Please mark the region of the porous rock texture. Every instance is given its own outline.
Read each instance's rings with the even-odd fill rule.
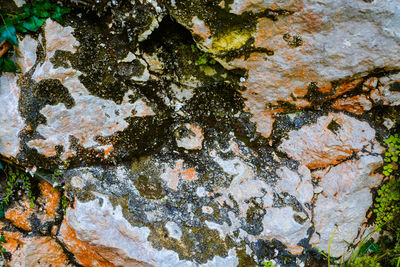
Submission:
[[[389,133],[399,131],[400,77],[400,1],[329,0],[325,1],[294,0],[290,1],[240,0],[229,1],[175,0],[155,1],[64,1],[63,5],[72,8],[61,23],[48,19],[37,34],[19,36],[20,42],[14,54],[21,73],[2,73],[0,82],[0,154],[8,160],[26,167],[54,185],[65,184],[61,194],[44,181],[39,184],[38,196],[32,208],[25,198],[8,206],[0,225],[7,241],[8,261],[12,266],[185,266],[256,266],[268,259],[285,266],[322,264],[316,248],[327,252],[331,238],[330,256],[339,257],[349,252],[348,244],[356,244],[370,223],[366,218],[373,203],[373,190],[380,185],[383,177],[379,172],[385,148],[380,144]],[[61,206],[65,197],[72,202],[64,213]],[[9,10],[16,10],[18,2],[3,4]],[[54,176],[50,172],[62,168],[62,175]]]

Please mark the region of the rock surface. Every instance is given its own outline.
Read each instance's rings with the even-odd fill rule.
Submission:
[[[399,130],[400,78],[400,62],[399,1],[264,1],[258,0],[210,1],[101,1],[82,3],[61,1],[72,9],[62,24],[48,19],[37,34],[19,36],[20,44],[14,56],[21,72],[17,74],[2,73],[0,79],[0,113],[0,155],[49,181],[34,184],[36,199],[32,208],[25,194],[6,207],[0,226],[8,242],[4,244],[11,264],[33,266],[188,266],[257,266],[270,259],[282,265],[310,265],[318,259],[316,247],[327,252],[332,232],[331,256],[339,257],[348,253],[348,244],[356,244],[373,200],[371,190],[379,186],[383,178],[378,172],[384,151],[380,143],[390,131]],[[60,193],[51,186],[65,185]],[[64,213],[67,198],[72,201]]]

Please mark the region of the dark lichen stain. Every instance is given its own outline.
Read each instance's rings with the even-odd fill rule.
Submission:
[[[137,190],[140,192],[141,196],[142,196],[148,199],[161,199],[166,196],[165,195],[162,184],[159,179],[142,175],[140,175],[139,178],[134,181],[134,184]]]
[[[137,59],[136,59],[131,62],[121,62],[119,63],[117,68],[118,70],[118,75],[122,77],[130,78],[130,77],[134,76],[138,77],[142,75],[145,69],[145,66]]]
[[[290,47],[295,48],[301,46],[303,43],[303,41],[301,37],[296,35],[291,35],[287,33],[283,35],[283,38],[287,43]]]
[[[33,95],[37,98],[41,100],[44,105],[55,105],[59,103],[63,103],[66,107],[68,109],[72,108],[75,104],[74,100],[70,94],[67,88],[63,86],[61,82],[57,79],[47,79],[39,82],[33,89]]]
[[[337,134],[337,132],[340,128],[341,127],[340,124],[339,124],[334,120],[332,120],[328,125],[327,127],[332,133]]]
[[[265,211],[262,206],[255,201],[251,201],[252,204],[248,210],[246,216],[246,224],[244,228],[245,231],[252,235],[259,235],[263,230],[263,225],[262,221],[265,214]]]
[[[215,230],[211,230],[205,227],[203,228],[187,227],[181,226],[182,233],[181,240],[179,241],[169,236],[168,230],[164,228],[163,224],[155,224],[151,225],[152,231],[148,239],[156,249],[164,248],[178,252],[181,260],[193,260],[199,263],[204,263],[216,256],[224,257],[228,256],[228,251],[232,245],[231,241],[226,242],[226,240],[221,239],[218,232]]]
[[[391,84],[390,85],[390,91],[395,92],[400,92],[400,82],[396,82],[398,81],[394,82]]]

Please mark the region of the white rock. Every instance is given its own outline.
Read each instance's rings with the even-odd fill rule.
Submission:
[[[9,157],[16,157],[19,152],[20,146],[19,136],[20,131],[24,129],[25,125],[24,121],[19,112],[19,103],[20,89],[17,84],[18,76],[14,74],[9,74],[7,73],[0,76],[0,130],[0,154]]]
[[[313,195],[313,187],[311,183],[311,174],[309,169],[303,165],[300,165],[298,172],[295,172],[286,167],[283,167],[277,170],[277,174],[282,178],[277,184],[278,188],[283,192],[286,192],[297,198],[303,204],[311,202]]]
[[[202,144],[204,137],[204,135],[202,129],[198,125],[186,123],[179,128],[175,131],[177,146],[180,147],[184,148],[188,150],[197,150],[202,149]],[[185,129],[183,134],[179,133]]]
[[[182,232],[180,228],[175,222],[169,221],[165,224],[165,226],[167,229],[170,237],[174,238],[175,239],[180,241],[182,234]]]
[[[316,232],[309,243],[326,252],[328,251],[329,241],[336,228],[338,228],[333,236],[330,252],[332,257],[340,257],[348,246],[347,242],[352,243],[357,236],[361,224],[365,217],[367,209],[372,205],[372,196],[370,189],[379,185],[383,177],[383,175],[373,173],[382,164],[382,158],[379,156],[361,156],[359,160],[355,160],[347,161],[334,167],[322,178],[321,187],[323,187],[324,192],[318,196],[314,210],[314,224]]]
[[[291,157],[299,161],[310,169],[324,167],[330,164],[336,164],[345,158],[350,157],[353,153],[361,150],[366,147],[374,141],[375,134],[375,130],[367,123],[348,116],[342,113],[330,113],[329,115],[320,117],[315,124],[304,126],[301,129],[289,132],[287,139],[283,140],[278,149],[286,153]]]

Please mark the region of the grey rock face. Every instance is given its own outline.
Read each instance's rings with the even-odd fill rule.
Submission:
[[[144,1],[124,4],[116,1],[87,2],[87,8],[67,3],[74,9],[62,25],[49,18],[38,35],[22,37],[16,58],[22,73],[1,75],[0,83],[0,114],[0,154],[21,164],[34,165],[42,173],[68,161],[70,165],[57,183],[65,182],[65,191],[74,201],[67,211],[56,237],[73,256],[77,263],[84,265],[128,266],[252,266],[273,258],[279,264],[308,264],[316,248],[326,251],[333,232],[331,255],[337,257],[347,254],[347,243],[356,243],[364,226],[366,213],[373,203],[371,190],[381,183],[383,176],[375,171],[381,166],[384,149],[379,142],[399,126],[399,89],[400,45],[398,1],[264,1],[255,0],[209,3],[197,1]]]

